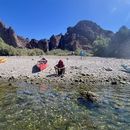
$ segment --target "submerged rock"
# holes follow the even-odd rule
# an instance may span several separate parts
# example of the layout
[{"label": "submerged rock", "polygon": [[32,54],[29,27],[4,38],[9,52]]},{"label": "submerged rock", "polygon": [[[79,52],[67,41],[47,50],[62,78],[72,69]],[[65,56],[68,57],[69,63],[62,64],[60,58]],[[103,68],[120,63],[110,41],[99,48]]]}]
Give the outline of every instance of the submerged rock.
[{"label": "submerged rock", "polygon": [[24,90],[23,93],[24,94],[29,95],[33,95],[33,92],[32,92],[28,90]]},{"label": "submerged rock", "polygon": [[96,102],[99,101],[99,96],[93,92],[89,91],[82,91],[84,92],[80,92],[81,96],[86,99],[92,102]]}]

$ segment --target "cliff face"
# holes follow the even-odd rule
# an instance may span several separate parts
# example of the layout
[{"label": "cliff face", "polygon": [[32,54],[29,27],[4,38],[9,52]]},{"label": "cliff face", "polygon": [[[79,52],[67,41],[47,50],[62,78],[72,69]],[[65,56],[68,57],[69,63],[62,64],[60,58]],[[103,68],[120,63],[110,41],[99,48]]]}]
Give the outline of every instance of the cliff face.
[{"label": "cliff face", "polygon": [[19,47],[24,48],[29,41],[23,38],[24,37],[17,36],[14,30],[10,27],[9,28],[5,27],[5,26],[1,21],[0,23],[0,36],[4,41],[6,43],[10,45],[15,47]]},{"label": "cliff face", "polygon": [[74,50],[73,51],[77,49],[78,48],[85,49],[83,50],[88,50],[92,48],[92,43],[96,40],[97,36],[101,36],[102,35],[104,37],[112,37],[113,35],[114,34],[110,31],[104,30],[99,26],[95,23],[90,21],[84,20],[86,21],[80,21],[80,22],[76,24],[77,25],[73,27],[69,27],[67,30],[67,33],[62,37],[60,45],[62,49],[63,48],[70,50]]},{"label": "cliff face", "polygon": [[49,42],[48,40],[44,39],[39,40],[39,41],[35,39],[31,39],[31,41],[26,44],[26,47],[30,49],[38,48],[44,51],[45,52],[47,52],[49,48],[48,46]]}]

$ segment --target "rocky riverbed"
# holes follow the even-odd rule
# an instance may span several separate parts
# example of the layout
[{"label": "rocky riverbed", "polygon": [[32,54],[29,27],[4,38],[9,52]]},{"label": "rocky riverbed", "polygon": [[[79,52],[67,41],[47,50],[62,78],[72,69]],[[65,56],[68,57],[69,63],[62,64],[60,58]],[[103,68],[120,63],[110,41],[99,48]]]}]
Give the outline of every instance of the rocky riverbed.
[{"label": "rocky riverbed", "polygon": [[[21,80],[21,79],[27,82],[34,84],[49,83],[51,82],[55,84],[63,84],[67,86],[71,86],[88,84],[103,83],[109,83],[113,85],[120,83],[124,84],[130,82],[130,74],[125,72],[125,71],[121,65],[130,65],[130,60],[128,59],[121,59],[109,58],[89,57],[85,57],[82,59],[78,56],[45,56],[29,57],[23,56],[21,57],[17,56],[15,57],[6,57],[7,59],[8,60],[4,63],[0,64],[0,77],[3,81],[3,79],[8,80]],[[64,77],[57,77],[55,73],[54,67],[57,63],[59,59],[63,60],[65,64],[66,70]],[[45,57],[48,61],[48,68],[40,72],[34,72],[34,66],[36,65],[37,61],[41,59],[41,58]]]}]

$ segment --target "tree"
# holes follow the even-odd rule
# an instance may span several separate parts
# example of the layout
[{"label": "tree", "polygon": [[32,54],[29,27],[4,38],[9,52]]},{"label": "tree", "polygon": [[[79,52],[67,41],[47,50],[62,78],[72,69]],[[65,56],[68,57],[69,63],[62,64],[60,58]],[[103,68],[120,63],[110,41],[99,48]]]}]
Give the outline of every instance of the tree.
[{"label": "tree", "polygon": [[110,42],[110,38],[106,38],[102,36],[98,36],[94,42],[93,43],[93,51],[95,56],[103,56],[107,55],[105,54],[105,50],[106,50]]}]

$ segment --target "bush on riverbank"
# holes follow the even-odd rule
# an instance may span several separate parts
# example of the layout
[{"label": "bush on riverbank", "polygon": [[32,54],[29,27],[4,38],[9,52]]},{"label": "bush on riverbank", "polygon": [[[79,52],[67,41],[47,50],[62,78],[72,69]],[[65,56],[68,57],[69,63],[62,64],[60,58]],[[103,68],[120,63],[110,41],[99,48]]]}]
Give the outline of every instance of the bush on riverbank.
[{"label": "bush on riverbank", "polygon": [[110,44],[110,39],[109,38],[105,38],[105,37],[100,36],[96,38],[96,39],[93,43],[93,52],[95,56],[105,56],[107,52],[109,44]]},{"label": "bush on riverbank", "polygon": [[62,56],[66,56],[70,54],[71,53],[67,50],[55,49],[50,51],[49,51],[45,54],[50,55]]}]

